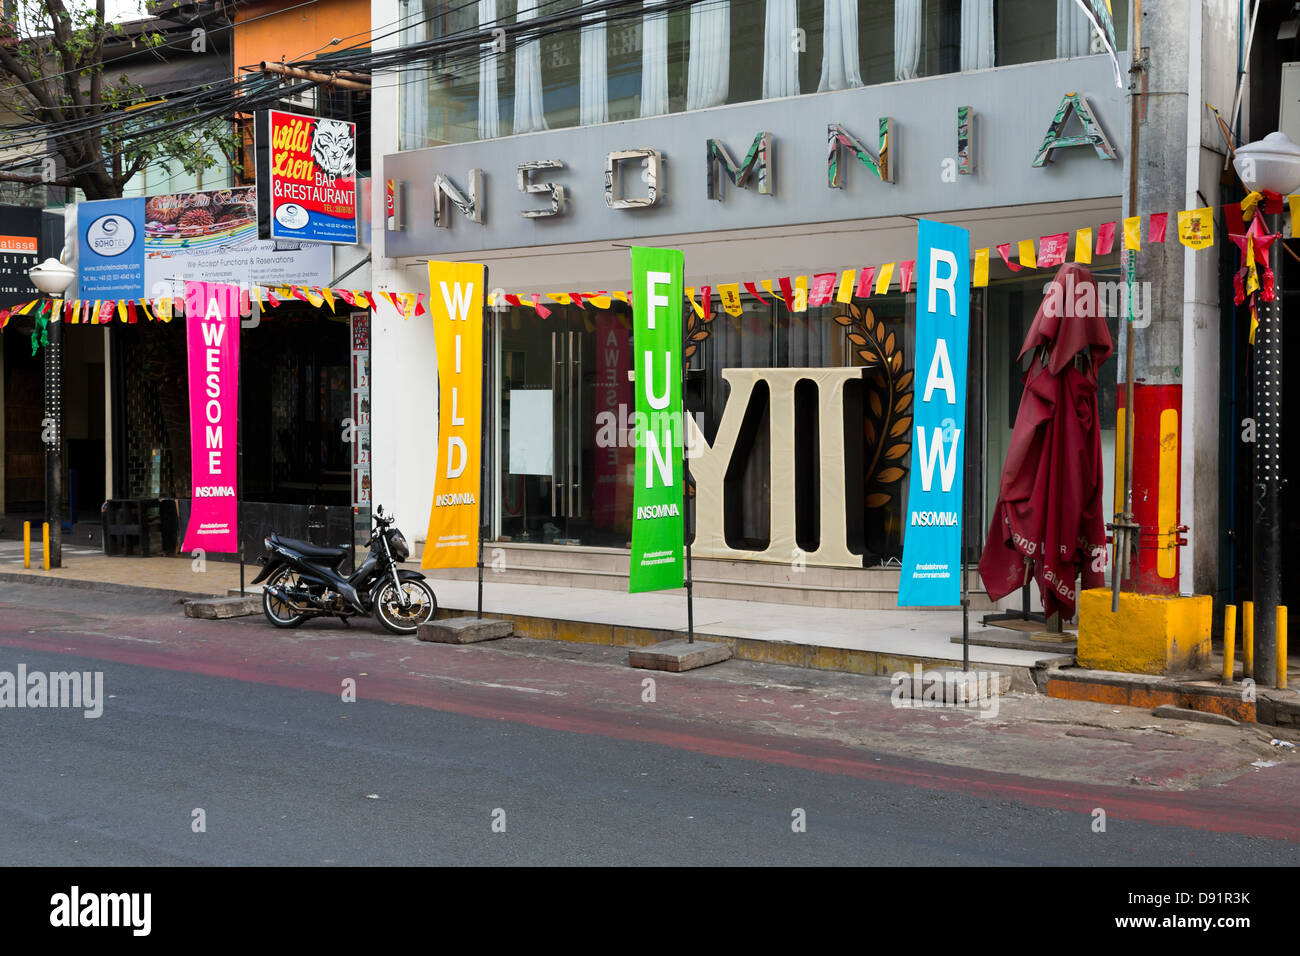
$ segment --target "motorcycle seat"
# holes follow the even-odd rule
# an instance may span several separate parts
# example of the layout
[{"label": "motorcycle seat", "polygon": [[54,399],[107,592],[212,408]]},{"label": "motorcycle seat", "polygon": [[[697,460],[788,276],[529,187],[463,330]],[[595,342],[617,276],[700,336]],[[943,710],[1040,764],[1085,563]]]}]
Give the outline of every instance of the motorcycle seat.
[{"label": "motorcycle seat", "polygon": [[269,536],[273,544],[278,544],[295,551],[308,558],[326,558],[335,559],[346,555],[351,550],[346,546],[318,546],[301,540],[284,537],[273,533]]}]

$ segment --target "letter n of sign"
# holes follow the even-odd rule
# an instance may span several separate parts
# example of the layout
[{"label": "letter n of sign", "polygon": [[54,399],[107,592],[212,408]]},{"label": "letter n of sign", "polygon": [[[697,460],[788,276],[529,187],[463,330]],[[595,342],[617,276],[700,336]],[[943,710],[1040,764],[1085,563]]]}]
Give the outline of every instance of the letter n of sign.
[{"label": "letter n of sign", "polygon": [[891,184],[895,182],[894,168],[897,162],[891,161],[890,151],[895,138],[894,121],[890,117],[879,119],[879,153],[874,158],[870,151],[855,137],[839,124],[829,124],[828,129],[828,187],[833,188],[843,188],[844,182],[843,165],[840,161],[843,149],[851,150],[856,157],[882,181]]},{"label": "letter n of sign", "polygon": [[484,193],[482,187],[483,174],[481,169],[471,169],[468,174],[468,199],[450,178],[443,174],[438,174],[434,181],[435,200],[434,205],[435,226],[448,227],[450,223],[450,213],[448,203],[454,204],[471,221],[482,225],[483,219]]}]

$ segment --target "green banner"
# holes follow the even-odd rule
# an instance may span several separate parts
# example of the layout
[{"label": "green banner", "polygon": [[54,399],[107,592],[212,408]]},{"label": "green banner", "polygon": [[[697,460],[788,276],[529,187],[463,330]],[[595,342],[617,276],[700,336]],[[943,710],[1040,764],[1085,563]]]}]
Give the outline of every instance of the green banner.
[{"label": "green banner", "polygon": [[684,498],[683,467],[682,342],[684,255],[678,250],[632,247],[631,256],[633,282],[636,456],[629,591],[633,593],[684,587]]}]

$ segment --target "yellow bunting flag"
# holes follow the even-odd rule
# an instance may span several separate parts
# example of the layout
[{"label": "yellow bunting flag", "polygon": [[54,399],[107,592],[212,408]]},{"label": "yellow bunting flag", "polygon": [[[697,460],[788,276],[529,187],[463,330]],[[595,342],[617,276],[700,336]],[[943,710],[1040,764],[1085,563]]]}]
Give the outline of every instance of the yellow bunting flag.
[{"label": "yellow bunting flag", "polygon": [[743,312],[743,308],[740,296],[739,282],[717,286],[717,291],[721,300],[723,307],[727,314],[734,317],[741,316]]},{"label": "yellow bunting flag", "polygon": [[1123,222],[1124,238],[1124,248],[1127,250],[1136,250],[1140,249],[1141,230],[1141,216],[1126,217]]},{"label": "yellow bunting flag", "polygon": [[1300,224],[1300,219],[1297,219],[1297,211],[1300,206],[1300,194],[1294,194],[1287,197],[1289,207],[1291,215],[1292,229],[1294,234],[1296,226]]},{"label": "yellow bunting flag", "polygon": [[1260,191],[1251,191],[1240,203],[1243,222],[1248,222],[1252,219],[1260,201],[1264,198]]},{"label": "yellow bunting flag", "polygon": [[124,323],[128,321],[126,305],[126,300],[118,299],[116,305],[116,309],[119,321]]},{"label": "yellow bunting flag", "polygon": [[1091,228],[1080,228],[1076,234],[1075,252],[1074,261],[1083,264],[1088,264],[1092,263],[1093,232]]},{"label": "yellow bunting flag", "polygon": [[696,291],[694,287],[686,287],[685,292],[691,304],[693,309],[698,317],[703,318],[704,314],[703,308],[697,300]]},{"label": "yellow bunting flag", "polygon": [[989,278],[989,248],[976,249],[972,274],[972,286],[977,287],[987,287]]},{"label": "yellow bunting flag", "polygon": [[855,285],[856,270],[846,270],[842,275],[836,296],[836,302],[850,304]]},{"label": "yellow bunting flag", "polygon": [[1213,245],[1214,220],[1212,207],[1205,207],[1199,209],[1185,210],[1178,212],[1178,229],[1179,239],[1182,244],[1194,250],[1200,250]]},{"label": "yellow bunting flag", "polygon": [[[563,305],[568,305],[573,301],[568,293],[548,293],[547,297],[558,304]],[[492,300],[495,296],[489,296],[489,305],[494,304]]]},{"label": "yellow bunting flag", "polygon": [[586,300],[599,310],[608,310],[611,305],[611,295],[607,293],[603,293],[591,296]]},{"label": "yellow bunting flag", "polygon": [[875,295],[885,295],[888,291],[896,263],[891,262],[881,266],[879,275],[876,281],[875,290]]},{"label": "yellow bunting flag", "polygon": [[328,287],[324,287],[320,290],[331,311],[335,311],[335,302],[332,290]]},{"label": "yellow bunting flag", "polygon": [[797,313],[802,312],[806,312],[808,307],[808,276],[799,276],[795,278],[793,301],[791,311]]},{"label": "yellow bunting flag", "polygon": [[629,292],[624,291],[612,291],[610,294],[612,298],[627,304]]},{"label": "yellow bunting flag", "polygon": [[1020,265],[1025,268],[1037,268],[1034,244],[1032,238],[1018,241],[1018,260]]}]

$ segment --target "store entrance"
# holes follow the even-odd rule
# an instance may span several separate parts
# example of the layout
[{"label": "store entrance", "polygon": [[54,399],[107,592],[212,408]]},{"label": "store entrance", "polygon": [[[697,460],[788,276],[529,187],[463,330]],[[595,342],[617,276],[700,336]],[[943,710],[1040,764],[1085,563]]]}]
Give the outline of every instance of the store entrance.
[{"label": "store entrance", "polygon": [[626,304],[615,300],[607,308],[554,305],[546,319],[530,308],[517,308],[500,316],[500,461],[501,541],[626,548],[630,543],[632,477],[636,451],[632,443],[632,393],[628,375],[632,365],[631,311]]}]

